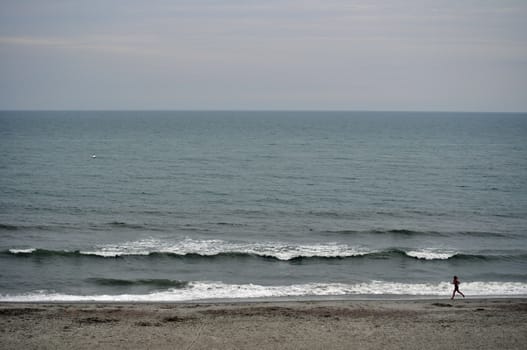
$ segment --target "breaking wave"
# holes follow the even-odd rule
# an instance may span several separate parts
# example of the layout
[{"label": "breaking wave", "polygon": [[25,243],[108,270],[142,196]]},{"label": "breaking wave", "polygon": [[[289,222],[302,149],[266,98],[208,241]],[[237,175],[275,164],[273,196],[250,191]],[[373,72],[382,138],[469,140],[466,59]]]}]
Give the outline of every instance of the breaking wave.
[{"label": "breaking wave", "polygon": [[[297,297],[371,296],[376,295],[413,297],[417,296],[442,297],[449,296],[452,288],[451,284],[446,282],[409,284],[392,282],[376,281],[349,284],[343,283],[314,283],[277,286],[268,286],[249,284],[228,284],[221,282],[195,281],[197,282],[190,282],[183,287],[179,286],[162,291],[158,291],[146,294],[92,295],[80,295],[66,294],[49,291],[38,291],[30,293],[11,295],[0,295],[0,302],[71,302],[76,301],[117,302],[171,302],[201,300]],[[468,282],[463,284],[463,291],[467,296],[474,297],[501,296],[527,296],[527,284],[518,282]]]},{"label": "breaking wave", "polygon": [[12,248],[3,253],[17,256],[64,257],[72,257],[87,256],[107,258],[129,257],[138,256],[154,258],[163,256],[187,259],[244,258],[259,258],[283,261],[295,261],[319,259],[358,259],[362,258],[385,259],[400,257],[421,260],[485,260],[512,259],[527,260],[527,254],[479,254],[442,249],[422,248],[401,248],[375,249],[360,247],[353,247],[345,244],[329,243],[306,245],[298,245],[275,242],[261,243],[240,243],[217,240],[197,240],[187,239],[173,242],[154,239],[145,239],[118,244],[98,246],[92,249],[84,250],[53,250],[33,248]]},{"label": "breaking wave", "polygon": [[165,279],[136,279],[132,280],[124,279],[102,278],[89,278],[85,281],[98,285],[105,286],[144,286],[142,285],[157,287],[168,288],[166,287],[177,288],[184,288],[188,286],[188,282],[184,281]]}]

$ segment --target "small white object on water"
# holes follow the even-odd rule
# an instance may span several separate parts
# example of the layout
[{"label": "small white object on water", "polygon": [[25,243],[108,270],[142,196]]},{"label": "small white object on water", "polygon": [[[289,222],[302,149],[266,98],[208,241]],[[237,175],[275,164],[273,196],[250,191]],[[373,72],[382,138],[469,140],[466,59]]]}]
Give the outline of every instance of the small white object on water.
[{"label": "small white object on water", "polygon": [[94,154],[93,153],[92,158],[96,158],[96,155]]}]

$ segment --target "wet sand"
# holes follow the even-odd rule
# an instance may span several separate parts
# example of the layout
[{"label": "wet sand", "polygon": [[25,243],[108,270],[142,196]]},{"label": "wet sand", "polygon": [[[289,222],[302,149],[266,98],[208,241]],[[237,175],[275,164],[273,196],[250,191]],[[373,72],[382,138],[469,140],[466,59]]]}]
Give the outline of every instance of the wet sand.
[{"label": "wet sand", "polygon": [[110,349],[115,348],[132,349],[380,349],[525,349],[527,342],[527,299],[461,299],[453,301],[447,300],[385,300],[307,301],[218,303],[144,304],[40,304],[0,303],[0,349]]}]

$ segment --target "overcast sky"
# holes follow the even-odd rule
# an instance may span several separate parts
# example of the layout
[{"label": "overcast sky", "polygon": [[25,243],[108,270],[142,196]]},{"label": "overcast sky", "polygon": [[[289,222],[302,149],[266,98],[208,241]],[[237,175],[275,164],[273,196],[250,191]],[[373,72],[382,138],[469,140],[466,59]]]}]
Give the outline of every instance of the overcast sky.
[{"label": "overcast sky", "polygon": [[173,109],[313,110],[384,110],[527,111],[527,0],[265,0],[0,0],[0,109]]}]

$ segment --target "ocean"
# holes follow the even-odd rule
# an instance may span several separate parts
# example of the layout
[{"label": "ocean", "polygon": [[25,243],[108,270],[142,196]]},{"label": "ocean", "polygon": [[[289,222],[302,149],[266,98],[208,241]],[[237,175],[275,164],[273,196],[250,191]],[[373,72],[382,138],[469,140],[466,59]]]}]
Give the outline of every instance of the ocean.
[{"label": "ocean", "polygon": [[42,112],[0,111],[0,301],[184,301],[267,298],[403,298],[450,297],[452,275],[460,276],[460,289],[469,297],[527,296],[527,114],[394,112],[216,112],[76,111]]}]

